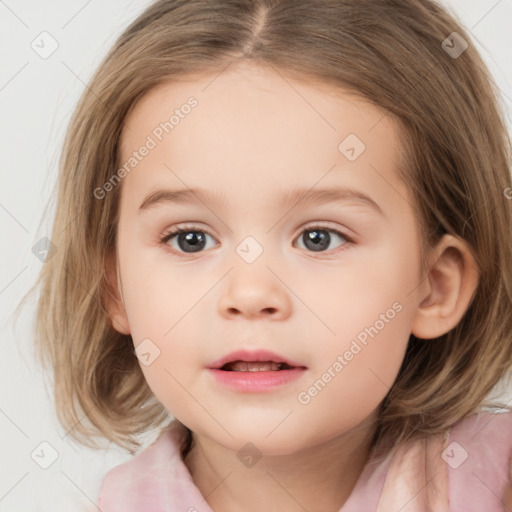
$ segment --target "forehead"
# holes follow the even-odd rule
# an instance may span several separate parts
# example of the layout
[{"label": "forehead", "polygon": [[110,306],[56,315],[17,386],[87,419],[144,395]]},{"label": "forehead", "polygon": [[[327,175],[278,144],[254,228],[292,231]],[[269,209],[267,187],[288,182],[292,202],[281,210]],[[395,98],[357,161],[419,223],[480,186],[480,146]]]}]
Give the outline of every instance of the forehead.
[{"label": "forehead", "polygon": [[382,188],[383,179],[390,182],[383,194],[397,197],[392,185],[399,187],[396,170],[399,158],[398,126],[393,116],[353,93],[318,82],[293,79],[278,70],[246,64],[214,74],[199,74],[180,77],[178,81],[160,84],[143,97],[127,117],[121,140],[120,155],[121,165],[126,164],[132,155],[151,140],[151,150],[137,162],[123,182],[131,196],[149,191],[154,185],[193,186],[215,190],[245,190],[249,193],[268,193],[268,185],[284,190],[290,185],[312,186],[321,181],[325,186],[344,181],[347,186],[355,185],[358,180],[371,187],[371,180]]},{"label": "forehead", "polygon": [[[334,136],[334,140],[341,136],[339,123],[344,123],[346,128],[363,135],[368,129],[372,128],[386,116],[386,128],[393,124],[391,115],[352,91],[307,78],[292,78],[277,69],[243,63],[214,74],[197,73],[177,78],[154,87],[139,100],[126,119],[122,140],[121,150],[136,146],[141,132],[149,133],[160,123],[167,120],[192,97],[196,99],[199,107],[192,110],[194,114],[200,112],[201,122],[209,124],[211,128],[219,128],[220,124],[242,120],[245,126],[244,132],[258,131],[260,137],[271,131],[268,123],[279,120],[288,121],[287,132],[291,132],[293,121],[299,119],[303,122],[292,131],[295,136],[301,131],[309,136],[315,131]],[[222,116],[212,117],[221,110]]]}]

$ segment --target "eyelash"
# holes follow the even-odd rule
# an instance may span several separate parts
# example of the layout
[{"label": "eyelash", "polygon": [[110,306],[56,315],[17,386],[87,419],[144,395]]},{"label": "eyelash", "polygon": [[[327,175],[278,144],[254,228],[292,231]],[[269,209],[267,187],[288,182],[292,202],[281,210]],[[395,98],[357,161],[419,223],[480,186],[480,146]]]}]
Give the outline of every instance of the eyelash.
[{"label": "eyelash", "polygon": [[[179,256],[185,257],[200,253],[184,253],[171,248],[167,242],[176,236],[182,233],[198,232],[206,234],[215,239],[215,237],[208,231],[193,225],[184,225],[173,229],[162,236],[160,240],[160,244],[171,250],[175,255],[177,252]],[[300,235],[307,231],[311,231],[316,230],[334,233],[341,236],[347,242],[338,248],[334,250],[337,253],[348,249],[350,246],[354,244],[354,240],[346,235],[342,231],[335,230],[326,225],[318,224],[308,226],[301,231]],[[333,251],[319,251],[318,254],[328,254]],[[314,254],[314,251],[307,251]]]}]

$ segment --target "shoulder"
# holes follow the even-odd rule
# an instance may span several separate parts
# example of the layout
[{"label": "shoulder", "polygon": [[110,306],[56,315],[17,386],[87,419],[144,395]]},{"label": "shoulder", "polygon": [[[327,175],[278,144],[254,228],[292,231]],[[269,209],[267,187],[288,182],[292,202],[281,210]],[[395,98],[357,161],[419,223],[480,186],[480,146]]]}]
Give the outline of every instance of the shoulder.
[{"label": "shoulder", "polygon": [[174,420],[159,436],[157,440],[132,458],[108,471],[102,482],[99,501],[99,507],[104,512],[122,510],[126,512],[143,510],[143,506],[157,506],[165,497],[170,490],[168,483],[174,479],[177,468],[181,460],[179,449],[184,433],[182,425]]},{"label": "shoulder", "polygon": [[447,430],[439,434],[409,441],[396,448],[390,457],[391,461],[378,504],[377,512],[400,509],[404,512],[416,512],[428,510],[432,512],[504,512],[512,509],[512,489],[509,484],[512,459],[512,412],[498,413],[480,411],[467,417],[453,425]]},{"label": "shoulder", "polygon": [[462,510],[481,510],[498,511],[505,510],[505,500],[510,500],[510,491],[509,482],[512,458],[512,412],[501,413],[480,411],[467,417],[453,426],[450,430],[446,446],[441,456],[447,465],[450,503],[456,504]]}]

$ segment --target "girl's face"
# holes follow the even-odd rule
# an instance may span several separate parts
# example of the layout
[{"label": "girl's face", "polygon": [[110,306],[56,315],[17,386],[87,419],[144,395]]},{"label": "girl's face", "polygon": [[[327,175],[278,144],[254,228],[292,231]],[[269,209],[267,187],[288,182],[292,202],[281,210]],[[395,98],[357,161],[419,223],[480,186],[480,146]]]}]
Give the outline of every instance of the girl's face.
[{"label": "girl's face", "polygon": [[[324,85],[305,85],[274,71],[245,65],[217,74],[159,86],[145,96],[127,118],[121,146],[122,186],[118,232],[118,263],[126,316],[118,315],[113,325],[132,336],[144,375],[153,392],[170,413],[195,432],[224,447],[237,450],[250,441],[264,454],[286,454],[332,440],[359,425],[368,426],[399,372],[420,298],[420,255],[419,234],[411,206],[412,197],[397,175],[399,141],[394,120],[368,102]],[[213,362],[239,349],[271,351],[304,367],[294,379],[270,389],[235,389],[219,381],[208,367]],[[184,235],[164,238],[178,226],[186,229]],[[311,197],[300,201],[294,190],[305,190]],[[198,192],[177,196],[179,201],[169,200],[174,191]],[[108,184],[100,194],[112,193]]]}]

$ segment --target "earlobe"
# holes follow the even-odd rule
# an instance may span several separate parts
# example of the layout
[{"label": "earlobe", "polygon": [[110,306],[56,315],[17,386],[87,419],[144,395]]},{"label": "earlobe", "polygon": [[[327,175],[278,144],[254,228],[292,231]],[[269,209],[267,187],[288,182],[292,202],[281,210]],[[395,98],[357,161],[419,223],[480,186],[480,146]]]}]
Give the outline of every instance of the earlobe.
[{"label": "earlobe", "polygon": [[105,270],[107,285],[107,294],[106,299],[107,311],[113,328],[123,334],[128,335],[131,333],[125,308],[123,296],[122,287],[118,270],[118,266],[115,258],[115,254],[109,254],[105,260]]},{"label": "earlobe", "polygon": [[467,310],[478,285],[479,277],[476,263],[467,243],[456,237],[447,234],[443,236],[429,256],[429,274],[420,288],[419,303],[411,330],[412,334],[418,338],[429,339],[439,337],[454,328],[460,321]]}]

